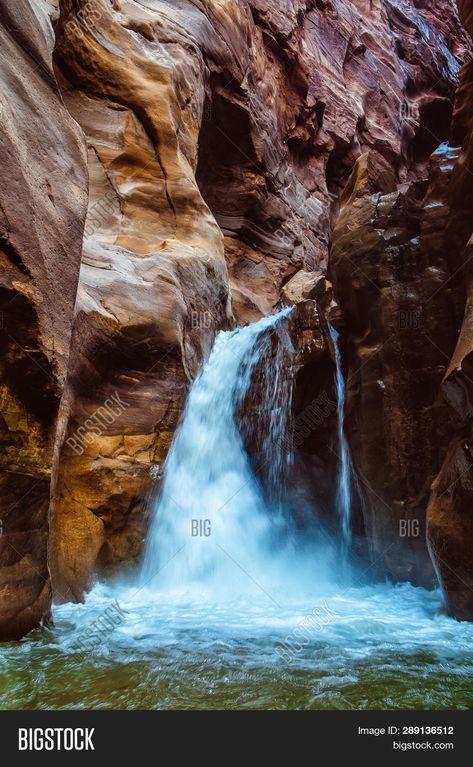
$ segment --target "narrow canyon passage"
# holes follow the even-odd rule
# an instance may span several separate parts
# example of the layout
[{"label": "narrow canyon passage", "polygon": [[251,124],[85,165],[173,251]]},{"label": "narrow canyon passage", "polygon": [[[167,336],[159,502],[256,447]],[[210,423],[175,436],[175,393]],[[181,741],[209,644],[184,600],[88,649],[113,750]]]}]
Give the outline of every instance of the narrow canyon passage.
[{"label": "narrow canyon passage", "polygon": [[[303,528],[295,523],[285,489],[291,482],[293,451],[291,414],[293,366],[283,366],[284,351],[293,359],[295,351],[287,327],[293,308],[287,309],[237,330],[218,333],[212,352],[192,387],[165,465],[161,487],[152,503],[152,518],[141,571],[112,585],[97,584],[82,604],[56,606],[53,627],[32,633],[20,643],[2,646],[1,706],[7,708],[291,708],[342,709],[467,706],[473,693],[473,682],[469,670],[473,657],[473,624],[457,622],[443,613],[440,592],[376,581],[371,565],[350,563],[350,459],[341,421],[337,500],[338,527],[332,535],[317,516]],[[261,388],[263,407],[252,424],[246,423],[242,405],[255,383]],[[251,425],[264,435],[256,464],[247,449],[244,437]],[[336,390],[342,400],[344,387],[336,331],[329,329],[334,343]],[[343,420],[343,403],[336,409]],[[263,358],[265,375],[259,377]]]},{"label": "narrow canyon passage", "polygon": [[465,709],[473,704],[473,0],[0,0],[0,651],[0,709]]}]

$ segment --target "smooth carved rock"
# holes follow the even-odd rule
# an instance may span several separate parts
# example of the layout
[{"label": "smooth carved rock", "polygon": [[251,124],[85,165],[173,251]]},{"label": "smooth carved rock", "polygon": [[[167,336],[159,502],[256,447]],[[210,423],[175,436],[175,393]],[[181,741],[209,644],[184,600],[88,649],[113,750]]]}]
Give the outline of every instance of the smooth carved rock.
[{"label": "smooth carved rock", "polygon": [[[65,0],[61,2],[3,0],[1,12],[5,39],[2,52],[10,95],[1,108],[8,115],[0,149],[5,155],[1,194],[2,290],[8,308],[3,317],[16,332],[2,336],[3,498],[16,555],[0,537],[0,575],[6,597],[3,624],[20,634],[39,621],[50,605],[45,533],[50,495],[50,564],[58,600],[82,598],[98,570],[138,559],[146,531],[150,470],[164,461],[191,380],[219,328],[256,319],[286,302],[317,299],[332,320],[341,321],[328,284],[320,297],[341,192],[344,196],[334,251],[345,248],[363,262],[362,246],[375,258],[387,249],[383,275],[367,272],[384,288],[386,272],[397,278],[396,248],[415,260],[419,232],[436,254],[424,271],[425,289],[436,290],[447,272],[437,231],[449,220],[459,259],[467,239],[465,206],[459,205],[458,228],[453,218],[454,202],[441,211],[419,207],[432,150],[448,137],[457,70],[470,45],[448,0],[419,2],[268,0],[167,0]],[[296,417],[333,386],[333,361],[320,340],[321,326],[302,308],[295,332],[306,355],[297,376]],[[335,418],[330,410],[322,428],[313,430],[298,452],[311,488],[300,492],[305,515],[319,499],[328,516],[334,495],[329,486],[336,463],[324,446],[334,440]],[[365,334],[370,287],[356,274],[353,291],[347,287],[347,314]],[[470,124],[465,76],[454,119],[455,131],[464,138]],[[450,361],[453,348],[446,308],[437,315],[442,330],[434,337]],[[431,200],[445,206],[444,173],[438,169]],[[361,240],[354,252],[344,225],[355,217]],[[436,463],[429,454],[422,463],[426,483]],[[462,299],[452,290],[455,318],[463,312]],[[440,356],[434,378],[442,376],[447,362]],[[455,194],[460,200],[466,187],[459,176]],[[386,304],[374,299],[373,311],[385,312]],[[42,593],[32,564],[45,580]],[[382,334],[384,314],[372,333]],[[419,372],[408,353],[402,359]],[[412,307],[408,285],[402,295]],[[377,195],[369,197],[375,176]],[[411,191],[395,192],[399,182]]]},{"label": "smooth carved rock", "polygon": [[87,175],[84,143],[80,130],[63,104],[52,67],[53,29],[46,4],[41,8],[24,0],[3,0],[0,10],[0,28],[3,88],[0,103],[0,300],[0,491],[0,639],[18,638],[49,615],[51,593],[47,563],[48,519],[51,474],[54,470],[54,443],[55,423],[67,368],[72,320],[80,266],[82,237],[87,201]]},{"label": "smooth carved rock", "polygon": [[[199,123],[203,105],[203,62],[197,48],[183,46],[193,38],[182,37],[178,27],[171,27],[173,40],[168,50],[158,42],[158,16],[129,4],[127,17],[117,16],[107,4],[100,5],[100,17],[77,38],[71,4],[64,3],[58,31],[57,66],[61,68],[67,105],[86,135],[89,149],[90,184],[89,205],[65,402],[61,470],[54,488],[51,523],[51,566],[57,599],[80,599],[98,568],[138,557],[147,528],[142,501],[151,488],[150,466],[163,461],[191,379],[205,353],[209,351],[215,329],[232,322],[222,234],[199,191],[194,177]],[[117,416],[104,423],[99,408],[118,395]],[[145,19],[154,23],[141,38]],[[96,27],[109,43],[97,40]],[[169,22],[178,21],[173,11]]]},{"label": "smooth carved rock", "polygon": [[[286,7],[233,1],[223,7],[215,2],[174,4],[96,3],[63,3],[57,30],[56,61],[66,104],[88,138],[90,183],[89,204],[67,392],[62,417],[61,471],[53,489],[51,553],[58,597],[80,598],[95,569],[96,557],[101,565],[136,556],[146,531],[146,515],[138,511],[150,463],[163,461],[171,435],[181,410],[186,388],[216,329],[232,320],[226,298],[230,286],[236,320],[250,321],[276,308],[283,284],[287,301],[311,297],[311,292],[291,292],[307,267],[321,276],[325,267],[330,229],[330,195],[342,187],[345,170],[364,146],[377,146],[389,158],[400,157],[399,174],[406,176],[409,138],[402,131],[401,105],[406,77],[425,72],[424,56],[413,56],[405,73],[392,46],[384,44],[395,34],[412,36],[376,6],[368,22],[361,19],[365,7],[317,10],[301,2]],[[130,406],[98,435],[87,430],[77,444],[76,433],[115,390]],[[390,115],[386,120],[373,110],[375,89]],[[341,70],[339,44],[326,46],[335,32],[347,60]],[[110,457],[107,445],[111,438],[123,438],[119,448]],[[384,93],[378,84],[380,65],[390,88]],[[366,43],[353,44],[361,22]],[[134,453],[128,455],[125,437],[133,437]],[[453,88],[446,78],[437,94]],[[455,24],[447,19],[446,34],[451,36]],[[228,284],[223,262],[224,251],[229,270]],[[78,5],[83,11],[82,23],[77,24]],[[82,557],[85,539],[90,556]],[[383,46],[382,60],[373,63]],[[371,36],[376,23],[379,36]]]}]

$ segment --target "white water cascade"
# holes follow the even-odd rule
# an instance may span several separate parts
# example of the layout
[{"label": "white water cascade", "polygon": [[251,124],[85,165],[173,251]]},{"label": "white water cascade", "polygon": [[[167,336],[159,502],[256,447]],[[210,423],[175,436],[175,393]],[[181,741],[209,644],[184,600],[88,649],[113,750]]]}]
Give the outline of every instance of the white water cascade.
[{"label": "white water cascade", "polygon": [[[297,534],[281,499],[281,484],[291,484],[291,449],[283,438],[290,431],[291,349],[287,333],[287,311],[247,327],[218,335],[212,354],[193,385],[167,461],[161,491],[155,506],[141,582],[97,583],[82,604],[65,603],[54,608],[54,626],[29,634],[24,640],[0,645],[0,707],[44,708],[125,709],[363,709],[420,708],[472,708],[473,623],[454,621],[443,612],[441,595],[407,584],[366,583],[366,571],[347,573],[343,561],[339,578],[334,571],[340,560],[339,551],[329,554],[327,536],[309,538],[307,528]],[[343,463],[340,472],[340,497],[349,511],[349,454],[343,435],[344,386],[338,355],[339,424]],[[111,631],[96,633],[112,607],[120,619]],[[245,450],[250,426],[253,464]],[[263,455],[268,464],[262,476],[257,467]],[[193,536],[193,519],[200,534]],[[210,532],[202,523],[210,519]]]},{"label": "white water cascade", "polygon": [[[292,309],[287,307],[279,313],[233,331],[219,333],[210,356],[190,389],[184,413],[166,461],[163,480],[148,537],[141,579],[142,586],[157,588],[185,588],[197,583],[212,584],[212,589],[227,588],[234,578],[235,565],[243,569],[250,565],[252,574],[270,569],[276,543],[282,527],[291,526],[278,503],[272,501],[282,489],[286,472],[291,464],[291,446],[286,438],[290,430],[292,383],[290,371],[284,369],[283,353],[293,353],[285,322]],[[262,405],[256,416],[259,425],[264,423],[264,429],[252,429],[240,421],[240,410],[251,392],[256,366],[261,359],[266,363],[257,369]],[[245,447],[245,434],[257,431],[257,455],[267,480],[265,491],[256,475]]]},{"label": "white water cascade", "polygon": [[349,448],[346,438],[344,428],[345,384],[342,370],[338,331],[330,325],[330,334],[334,345],[336,369],[336,381],[338,416],[339,460],[339,469],[337,486],[336,503],[337,511],[340,521],[342,533],[342,545],[345,556],[351,544],[351,466]]}]

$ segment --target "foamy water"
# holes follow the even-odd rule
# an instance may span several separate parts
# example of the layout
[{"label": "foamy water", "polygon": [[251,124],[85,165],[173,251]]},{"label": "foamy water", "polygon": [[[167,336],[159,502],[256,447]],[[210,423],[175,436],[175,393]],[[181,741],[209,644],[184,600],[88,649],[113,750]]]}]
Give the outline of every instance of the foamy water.
[{"label": "foamy water", "polygon": [[[302,531],[292,527],[290,513],[277,500],[291,462],[290,440],[283,438],[290,429],[291,370],[283,370],[281,349],[291,352],[285,325],[290,309],[245,328],[219,335],[210,358],[194,384],[165,467],[164,483],[157,498],[141,577],[122,584],[96,586],[82,605],[67,604],[54,608],[54,628],[37,630],[20,642],[0,646],[0,707],[5,708],[308,708],[323,709],[468,708],[473,704],[473,624],[457,622],[443,614],[440,592],[415,588],[409,584],[370,583],[371,571],[349,571],[318,525]],[[267,473],[268,487],[263,488],[246,453],[239,411],[261,354],[269,358],[262,383],[265,432],[260,444],[273,469]],[[349,492],[349,457],[346,453],[339,477],[341,498]],[[336,359],[339,400],[344,398],[340,359]],[[268,332],[276,333],[280,345],[268,344]],[[341,442],[343,438],[343,402],[339,412]],[[341,535],[350,518],[341,515]]]},{"label": "foamy water", "polygon": [[[311,593],[296,595],[278,590],[266,593],[245,574],[235,567],[235,585],[240,584],[242,597],[219,599],[201,589],[154,591],[96,586],[84,605],[63,605],[55,609],[55,629],[36,632],[19,643],[0,647],[1,672],[0,701],[1,708],[341,708],[468,708],[473,702],[471,666],[473,659],[473,625],[455,621],[442,613],[440,594],[406,585],[375,584],[349,587],[322,584]],[[85,657],[78,651],[86,632],[117,598],[125,618]]]}]

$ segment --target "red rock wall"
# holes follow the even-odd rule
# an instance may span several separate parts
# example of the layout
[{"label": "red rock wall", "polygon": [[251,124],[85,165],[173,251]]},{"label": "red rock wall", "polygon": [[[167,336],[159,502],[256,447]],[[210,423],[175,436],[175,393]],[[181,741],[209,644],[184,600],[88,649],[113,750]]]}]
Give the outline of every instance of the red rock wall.
[{"label": "red rock wall", "polygon": [[[461,145],[458,161],[453,171],[449,197],[450,211],[445,246],[453,255],[455,268],[450,280],[451,289],[463,299],[464,313],[457,326],[457,342],[441,384],[442,397],[455,429],[444,461],[433,485],[428,510],[428,540],[431,553],[450,613],[461,619],[473,620],[473,517],[472,513],[473,487],[473,456],[471,442],[473,426],[473,370],[472,301],[473,297],[472,246],[473,226],[471,216],[473,201],[473,69],[471,59],[463,68],[455,104],[453,130],[457,143]],[[467,0],[459,1],[460,16],[468,32],[473,35],[473,4]]]},{"label": "red rock wall", "polygon": [[73,314],[81,260],[82,238],[87,202],[87,173],[84,137],[62,101],[52,66],[54,35],[47,7],[23,0],[1,0],[0,13],[2,76],[0,155],[0,331],[1,356],[0,369],[0,490],[0,639],[18,636],[33,628],[49,610],[50,587],[47,563],[48,518],[56,420],[68,362]]},{"label": "red rock wall", "polygon": [[[473,619],[473,594],[471,490],[471,252],[472,159],[471,155],[472,105],[472,69],[469,55],[459,74],[459,84],[445,138],[432,105],[428,114],[434,120],[424,127],[424,140],[430,136],[437,147],[424,167],[416,163],[403,186],[389,182],[389,171],[373,153],[359,160],[341,200],[341,212],[336,224],[330,262],[330,275],[343,311],[343,333],[348,383],[348,427],[353,458],[360,486],[365,526],[375,566],[395,578],[429,584],[431,577],[428,552],[442,587],[450,614],[463,619]],[[471,33],[471,4],[459,3],[461,18]]]},{"label": "red rock wall", "polygon": [[347,425],[353,461],[363,503],[365,527],[375,568],[397,580],[407,579],[426,585],[432,583],[433,575],[425,539],[425,515],[431,484],[440,467],[452,430],[449,416],[439,402],[440,385],[456,341],[455,297],[446,283],[454,268],[448,258],[444,240],[448,206],[445,201],[449,184],[448,151],[437,153],[432,160],[429,186],[416,184],[399,191],[388,165],[376,155],[368,154],[359,159],[341,202],[341,213],[335,228],[330,268],[335,293],[343,309],[342,352],[346,367],[347,393]]},{"label": "red rock wall", "polygon": [[[238,321],[252,319],[276,307],[283,285],[301,270],[321,274],[325,269],[337,195],[355,158],[367,147],[377,148],[394,164],[401,180],[427,160],[416,150],[416,168],[409,159],[416,136],[412,121],[404,119],[404,101],[418,99],[431,86],[430,100],[447,101],[454,88],[443,51],[435,52],[411,21],[383,4],[375,4],[366,20],[364,5],[296,3],[249,3],[236,1],[225,4],[139,6],[134,3],[62,3],[55,60],[66,102],[88,139],[90,184],[89,211],[65,406],[61,470],[53,494],[51,559],[58,594],[79,599],[96,568],[138,555],[147,528],[141,500],[149,479],[149,464],[162,462],[181,408],[186,386],[214,329],[229,321],[224,254],[228,265],[233,311]],[[127,404],[117,420],[98,435],[88,425],[99,407],[116,391]],[[450,17],[432,20],[449,40],[458,26]],[[110,212],[97,221],[97,207],[105,199]],[[85,429],[77,450],[76,434]]]},{"label": "red rock wall", "polygon": [[[445,199],[449,160],[439,156],[429,172],[431,152],[449,136],[457,73],[470,45],[451,1],[409,0],[262,0],[194,1],[70,0],[14,3],[0,2],[5,46],[2,56],[10,96],[0,147],[6,154],[1,193],[2,278],[6,303],[16,295],[16,346],[3,334],[4,487],[7,528],[24,543],[15,556],[0,537],[0,573],[8,593],[2,624],[21,633],[48,611],[49,589],[45,551],[50,498],[50,562],[57,599],[80,599],[97,571],[138,558],[146,528],[145,498],[150,488],[150,467],[164,460],[191,379],[218,328],[258,318],[284,301],[315,297],[333,245],[330,267],[344,315],[344,364],[348,370],[383,342],[405,300],[413,307],[451,271],[451,261],[441,251],[439,232],[448,218],[457,258],[461,258],[464,208]],[[450,302],[439,298],[427,329],[448,359],[426,345],[422,335],[400,335],[385,350],[380,369],[368,366],[356,392],[350,386],[351,440],[376,492],[388,485],[387,510],[368,494],[365,521],[375,555],[384,536],[391,536],[399,499],[422,521],[430,482],[439,468],[451,435],[444,411],[434,399],[457,339],[456,319],[463,313],[464,296],[452,289]],[[311,489],[334,468],[336,456],[324,464],[322,438],[312,434],[300,448],[302,472]],[[300,370],[296,409],[301,413],[321,392],[309,384],[313,376],[331,377],[330,363],[307,358]],[[381,556],[380,567],[397,578],[411,575],[410,557],[419,557],[418,578],[429,578],[425,546],[400,547],[400,566]],[[453,127],[463,142],[469,127],[467,78],[463,75]],[[380,445],[371,425],[372,413],[383,414],[391,446],[381,445],[388,479],[375,455]],[[409,370],[386,404],[377,380],[388,386],[397,374],[397,354]],[[407,291],[401,298],[379,299],[399,279]],[[321,333],[312,321],[298,325],[303,338]],[[26,621],[11,610],[20,595],[29,614]],[[419,401],[413,388],[419,374],[425,382]],[[360,228],[360,243],[346,236]],[[330,507],[330,487],[325,487],[325,507]],[[303,504],[310,509],[312,489]],[[31,489],[27,504],[19,500]]]}]

